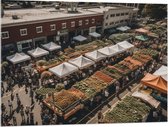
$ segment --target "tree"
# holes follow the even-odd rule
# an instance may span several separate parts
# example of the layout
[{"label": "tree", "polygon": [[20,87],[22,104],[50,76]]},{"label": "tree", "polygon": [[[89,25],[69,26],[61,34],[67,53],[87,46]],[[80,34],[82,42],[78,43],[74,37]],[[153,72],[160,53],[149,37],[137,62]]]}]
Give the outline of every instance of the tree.
[{"label": "tree", "polygon": [[146,4],[143,9],[142,13],[146,16],[148,16],[154,19],[162,19],[166,17],[167,15],[167,5],[161,4]]}]

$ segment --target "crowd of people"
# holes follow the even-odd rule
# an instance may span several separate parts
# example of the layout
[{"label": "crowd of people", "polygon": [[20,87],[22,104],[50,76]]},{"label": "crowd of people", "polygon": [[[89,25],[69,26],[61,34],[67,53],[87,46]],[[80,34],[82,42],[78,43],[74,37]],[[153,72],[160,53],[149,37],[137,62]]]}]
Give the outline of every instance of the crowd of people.
[{"label": "crowd of people", "polygon": [[[41,116],[42,124],[46,125],[51,124],[57,124],[58,120],[57,115],[52,112],[47,108],[44,106],[42,102],[43,96],[36,95],[35,90],[41,87],[53,87],[57,86],[55,85],[59,83],[65,84],[64,85],[65,90],[70,88],[72,84],[85,78],[91,75],[96,71],[110,64],[112,65],[120,61],[127,56],[133,55],[130,53],[132,52],[125,52],[110,58],[108,58],[99,62],[95,64],[89,68],[83,70],[68,76],[66,78],[60,79],[58,77],[54,76],[49,77],[42,80],[40,75],[36,69],[33,69],[33,66],[30,64],[35,64],[31,61],[28,66],[27,64],[26,66],[26,62],[21,64],[13,65],[6,66],[2,68],[2,74],[1,93],[1,97],[2,97],[7,93],[11,94],[10,95],[10,99],[8,101],[8,105],[6,105],[2,102],[1,106],[2,112],[1,117],[2,115],[1,121],[2,125],[6,126],[13,125],[18,125],[15,113],[20,113],[20,114],[22,121],[21,125],[38,125],[38,122],[35,121],[34,118],[33,108],[35,103],[39,102],[39,103],[41,107]],[[134,73],[130,74],[130,76],[123,77],[123,78],[120,82],[116,82],[116,94],[118,97],[120,89],[132,79],[138,79],[140,75],[144,75],[148,72],[153,72],[157,65],[159,63],[162,61],[163,55],[165,55],[167,48],[167,47],[162,46],[165,44],[165,40],[161,40],[166,36],[165,32],[164,34],[160,35],[160,38],[153,39],[148,42],[150,43],[144,43],[141,41],[135,41],[132,37],[129,41],[133,44],[137,45],[138,43],[139,48],[147,47],[151,47],[151,44],[154,44],[161,45],[156,48],[159,52],[158,60],[157,58],[153,63],[146,67],[144,66],[138,69]],[[31,105],[29,106],[24,106],[20,98],[19,93],[14,94],[14,88],[17,84],[20,89],[20,87],[24,87],[26,95],[27,93],[31,99]],[[104,91],[105,97],[109,97],[109,93],[108,91]],[[17,104],[17,108],[15,110],[13,106],[14,100]],[[28,67],[29,65],[29,69],[26,69],[25,66]],[[99,118],[103,117],[100,114]],[[12,119],[12,123],[10,122]]]}]

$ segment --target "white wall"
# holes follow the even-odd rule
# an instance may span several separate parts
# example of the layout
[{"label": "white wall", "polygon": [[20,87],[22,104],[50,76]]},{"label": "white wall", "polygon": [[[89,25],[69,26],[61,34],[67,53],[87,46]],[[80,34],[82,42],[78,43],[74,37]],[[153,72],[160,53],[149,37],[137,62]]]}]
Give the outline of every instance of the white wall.
[{"label": "white wall", "polygon": [[[104,18],[103,29],[105,29],[110,28],[115,26],[124,24],[124,22],[120,23],[121,19],[122,20],[126,21],[125,20],[131,21],[132,18],[133,8],[121,8],[123,7],[116,9],[109,9],[108,11],[104,12]],[[109,16],[112,14],[115,14],[115,16],[113,17]],[[120,13],[120,16],[116,16],[116,13],[117,14]],[[124,16],[121,16],[121,13],[124,13]],[[116,24],[109,24],[113,22]],[[128,13],[128,15],[125,15],[125,13]],[[105,18],[108,16],[108,19]],[[105,24],[107,23],[108,25]]]}]

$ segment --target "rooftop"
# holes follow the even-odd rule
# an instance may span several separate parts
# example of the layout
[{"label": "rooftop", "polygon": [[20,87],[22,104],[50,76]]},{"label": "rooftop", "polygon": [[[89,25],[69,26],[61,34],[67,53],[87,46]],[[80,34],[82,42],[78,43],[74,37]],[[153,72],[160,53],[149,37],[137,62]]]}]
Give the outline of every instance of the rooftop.
[{"label": "rooftop", "polygon": [[[93,11],[89,11],[79,8],[78,9],[78,13],[67,13],[66,9],[64,8],[59,9],[61,10],[57,10],[54,8],[44,8],[40,9],[26,9],[8,10],[4,10],[5,14],[3,18],[2,19],[2,25],[13,24],[27,22],[41,20],[45,20],[65,18],[72,17],[81,16],[90,15],[99,14],[99,12]],[[20,18],[18,19],[12,19],[12,15],[16,15]]]},{"label": "rooftop", "polygon": [[[4,10],[5,13],[2,19],[2,27],[8,25],[12,25],[22,23],[22,24],[24,23],[38,21],[51,20],[53,19],[58,20],[64,18],[77,17],[81,16],[92,15],[103,14],[104,11],[108,11],[110,9],[120,9],[125,7],[114,7],[106,6],[108,7],[99,6],[101,7],[90,8],[86,9],[78,8],[78,13],[68,13],[66,8],[61,8],[58,10],[57,10],[54,8],[42,8],[24,9],[20,9],[14,10],[16,9],[10,10]],[[12,15],[17,15],[18,19],[12,19]]]}]

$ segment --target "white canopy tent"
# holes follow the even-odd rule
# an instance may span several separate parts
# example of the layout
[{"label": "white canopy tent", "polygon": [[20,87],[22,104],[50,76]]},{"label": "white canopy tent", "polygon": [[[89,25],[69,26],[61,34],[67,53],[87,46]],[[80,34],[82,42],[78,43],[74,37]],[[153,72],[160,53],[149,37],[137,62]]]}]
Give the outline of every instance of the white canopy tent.
[{"label": "white canopy tent", "polygon": [[49,71],[53,73],[60,78],[62,78],[69,75],[70,74],[74,73],[74,72],[78,71],[78,68],[75,66],[69,63],[65,62],[59,65],[49,69]]},{"label": "white canopy tent", "polygon": [[116,54],[126,51],[127,50],[118,44],[114,45],[109,47],[110,49],[115,51],[115,55]]},{"label": "white canopy tent", "polygon": [[80,68],[81,69],[88,67],[94,64],[95,63],[91,60],[81,55],[81,56],[78,57],[74,59],[69,60],[68,62]]},{"label": "white canopy tent", "polygon": [[93,33],[89,33],[89,35],[96,38],[101,37],[101,34],[100,34],[96,32],[91,32]]},{"label": "white canopy tent", "polygon": [[122,27],[119,27],[116,29],[123,32],[126,31],[130,29],[130,27],[126,26],[120,26]]},{"label": "white canopy tent", "polygon": [[132,96],[140,99],[148,103],[152,106],[157,109],[159,107],[160,103],[160,102],[156,100],[151,96],[147,94],[139,92],[137,92],[137,91],[133,93]]},{"label": "white canopy tent", "polygon": [[87,40],[87,38],[80,35],[79,35],[75,37],[73,37],[73,40],[80,41],[78,42],[82,42],[86,40]]},{"label": "white canopy tent", "polygon": [[167,75],[168,73],[168,67],[163,65],[159,68],[159,69],[154,72],[153,74],[156,75],[160,76],[167,81],[168,81]]},{"label": "white canopy tent", "polygon": [[118,45],[126,49],[130,49],[134,47],[134,45],[133,45],[127,41],[123,41],[116,44],[118,44]]},{"label": "white canopy tent", "polygon": [[53,51],[56,50],[61,49],[61,46],[58,45],[53,42],[49,42],[51,43],[48,43],[41,46],[43,47],[47,50],[49,51]]},{"label": "white canopy tent", "polygon": [[31,59],[32,58],[24,53],[17,53],[13,55],[7,57],[7,60],[13,63],[13,64],[17,64]]},{"label": "white canopy tent", "polygon": [[99,52],[109,57],[116,55],[117,52],[113,49],[109,47],[105,47],[103,48],[98,50]]},{"label": "white canopy tent", "polygon": [[85,56],[96,62],[105,58],[106,58],[106,55],[103,54],[97,50],[91,52],[85,53]]},{"label": "white canopy tent", "polygon": [[35,58],[40,57],[46,55],[50,54],[49,53],[49,52],[41,48],[37,47],[38,48],[28,51],[28,55],[29,54]]}]

